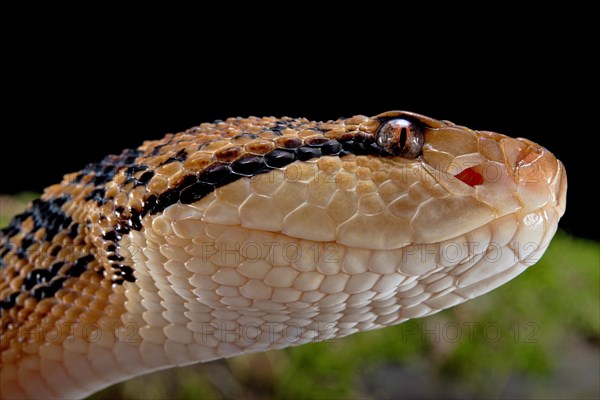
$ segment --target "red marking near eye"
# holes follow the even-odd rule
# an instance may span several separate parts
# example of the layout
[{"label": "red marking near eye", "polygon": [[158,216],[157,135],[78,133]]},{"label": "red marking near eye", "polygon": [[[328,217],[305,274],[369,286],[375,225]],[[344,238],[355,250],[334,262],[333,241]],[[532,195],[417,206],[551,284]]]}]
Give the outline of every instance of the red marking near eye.
[{"label": "red marking near eye", "polygon": [[484,181],[483,176],[471,168],[468,168],[454,176],[468,185],[474,187],[472,186],[481,185]]}]

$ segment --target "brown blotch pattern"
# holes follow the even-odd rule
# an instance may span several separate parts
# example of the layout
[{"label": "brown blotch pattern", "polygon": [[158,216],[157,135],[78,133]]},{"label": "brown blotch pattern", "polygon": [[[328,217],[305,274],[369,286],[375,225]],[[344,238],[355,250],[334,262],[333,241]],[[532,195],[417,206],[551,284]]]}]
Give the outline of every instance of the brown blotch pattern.
[{"label": "brown blotch pattern", "polygon": [[134,262],[119,245],[120,239],[131,231],[142,229],[141,219],[148,213],[154,214],[177,202],[193,202],[233,180],[285,167],[292,162],[328,155],[382,153],[373,143],[374,132],[380,121],[360,116],[349,119],[321,122],[288,118],[235,118],[203,124],[180,133],[166,135],[163,139],[146,142],[136,150],[125,150],[119,155],[110,155],[98,163],[89,165],[77,173],[66,175],[61,183],[48,187],[40,199],[33,202],[24,213],[14,218],[9,227],[0,232],[0,321],[3,338],[0,345],[4,358],[14,353],[3,351],[12,345],[39,345],[41,338],[34,332],[39,327],[56,326],[59,330],[75,321],[99,322],[102,326],[116,323],[125,310],[122,283],[135,281]]}]

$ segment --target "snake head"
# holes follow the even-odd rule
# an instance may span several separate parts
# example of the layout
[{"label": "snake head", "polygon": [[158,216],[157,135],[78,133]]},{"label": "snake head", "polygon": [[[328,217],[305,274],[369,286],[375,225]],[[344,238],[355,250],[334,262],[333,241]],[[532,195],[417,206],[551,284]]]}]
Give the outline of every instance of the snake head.
[{"label": "snake head", "polygon": [[[406,111],[391,111],[372,117],[360,116],[318,123],[303,119],[239,118],[213,124],[204,124],[184,134],[192,144],[202,142],[194,153],[169,138],[145,144],[146,161],[157,172],[147,185],[162,190],[151,212],[158,212],[176,203],[190,204],[202,214],[202,220],[208,223],[240,226],[247,229],[281,233],[291,238],[322,242],[335,242],[345,246],[375,249],[397,249],[412,243],[435,243],[457,237],[487,225],[507,215],[521,216],[541,211],[549,232],[553,232],[565,208],[566,178],[562,164],[547,150],[526,139],[515,139],[496,133],[475,130]],[[172,163],[168,157],[170,147],[176,148],[181,157]]]},{"label": "snake head", "polygon": [[[554,232],[553,226],[564,213],[566,204],[566,175],[563,165],[545,148],[527,139],[510,137],[489,131],[477,131],[445,121],[441,121],[411,112],[391,111],[361,121],[360,129],[374,138],[379,138],[384,130],[389,138],[390,125],[406,126],[406,137],[411,138],[410,129],[420,136],[418,150],[410,157],[384,154],[371,169],[371,177],[378,177],[377,167],[391,163],[393,171],[389,180],[379,183],[375,197],[382,198],[385,204],[384,219],[397,222],[402,228],[402,233],[387,232],[381,236],[400,238],[392,247],[400,242],[432,243],[458,236],[509,214],[522,215],[544,209],[549,231]],[[396,141],[407,141],[400,132],[396,137]],[[379,227],[388,225],[382,222],[374,224]],[[382,146],[384,151],[394,146]],[[355,244],[362,240],[350,240]]]}]

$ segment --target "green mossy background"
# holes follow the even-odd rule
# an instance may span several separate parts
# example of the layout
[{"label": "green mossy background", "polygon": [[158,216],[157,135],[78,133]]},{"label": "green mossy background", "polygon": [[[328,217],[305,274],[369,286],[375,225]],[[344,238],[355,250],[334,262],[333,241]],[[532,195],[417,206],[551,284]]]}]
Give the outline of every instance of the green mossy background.
[{"label": "green mossy background", "polygon": [[[262,399],[421,398],[478,399],[483,398],[600,399],[600,243],[576,238],[559,231],[542,259],[517,278],[486,295],[427,318],[413,320],[401,325],[354,335],[333,342],[317,343],[168,370],[136,378],[93,395],[90,399]],[[0,196],[0,227],[6,226],[11,216],[20,211],[36,194],[25,193],[14,196]]]}]

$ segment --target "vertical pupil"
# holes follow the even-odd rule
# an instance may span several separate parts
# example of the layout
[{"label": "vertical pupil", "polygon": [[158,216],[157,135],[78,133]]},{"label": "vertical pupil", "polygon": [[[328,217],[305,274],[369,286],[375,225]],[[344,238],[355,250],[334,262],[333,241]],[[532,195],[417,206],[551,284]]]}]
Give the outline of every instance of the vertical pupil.
[{"label": "vertical pupil", "polygon": [[405,127],[401,127],[399,145],[400,143],[400,149],[404,149],[406,144],[407,138],[407,128]]},{"label": "vertical pupil", "polygon": [[399,118],[385,122],[376,133],[375,139],[378,147],[390,154],[399,156],[410,159],[418,157],[421,152],[424,140],[423,132],[419,128],[419,126],[405,119]]}]

